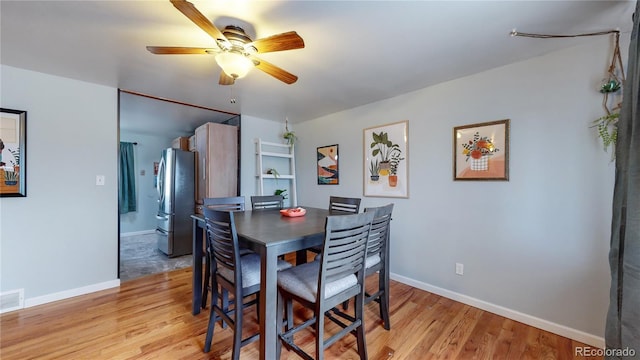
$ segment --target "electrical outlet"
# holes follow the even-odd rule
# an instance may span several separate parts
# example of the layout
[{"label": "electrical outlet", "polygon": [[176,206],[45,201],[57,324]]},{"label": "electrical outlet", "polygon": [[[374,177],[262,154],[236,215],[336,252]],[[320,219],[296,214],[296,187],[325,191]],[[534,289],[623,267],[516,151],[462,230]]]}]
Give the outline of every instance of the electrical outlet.
[{"label": "electrical outlet", "polygon": [[464,271],[464,265],[461,263],[456,263],[455,272],[458,275],[463,275]]},{"label": "electrical outlet", "polygon": [[100,186],[104,186],[105,184],[105,176],[103,175],[96,175],[96,185]]}]

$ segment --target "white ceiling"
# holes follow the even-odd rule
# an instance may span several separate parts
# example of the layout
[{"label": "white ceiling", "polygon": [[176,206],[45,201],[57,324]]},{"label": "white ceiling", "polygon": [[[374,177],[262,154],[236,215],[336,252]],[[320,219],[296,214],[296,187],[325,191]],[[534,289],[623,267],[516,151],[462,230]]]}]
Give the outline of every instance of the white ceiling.
[{"label": "white ceiling", "polygon": [[282,121],[287,118],[294,123],[381,100],[446,81],[540,55],[580,43],[584,38],[554,39],[536,39],[508,36],[512,29],[528,33],[571,34],[617,29],[630,32],[635,1],[286,1],[223,0],[191,1],[194,5],[220,29],[229,24],[241,26],[255,39],[294,30],[305,40],[305,49],[262,54],[262,58],[300,77],[294,85],[287,85],[256,69],[232,86],[218,86],[219,69],[211,55],[153,55],[144,48],[148,45],[165,46],[214,47],[213,40],[166,0],[94,1],[2,1],[0,5],[1,63],[12,66],[119,88],[229,112]]}]

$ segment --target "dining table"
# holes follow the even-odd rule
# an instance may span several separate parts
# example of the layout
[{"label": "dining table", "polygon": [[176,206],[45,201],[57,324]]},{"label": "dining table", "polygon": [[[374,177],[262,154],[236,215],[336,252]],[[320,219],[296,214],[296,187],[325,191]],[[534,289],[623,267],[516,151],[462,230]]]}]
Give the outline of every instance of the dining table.
[{"label": "dining table", "polygon": [[[323,245],[326,220],[330,210],[310,207],[302,207],[307,211],[303,216],[293,217],[282,215],[278,209],[270,210],[242,211],[234,212],[235,225],[240,246],[247,248],[259,254],[261,261],[261,271],[259,311],[261,315],[259,319],[260,333],[260,359],[275,359],[276,355],[277,336],[276,327],[277,297],[277,261],[279,256],[293,252],[297,253],[296,262],[306,262],[306,249]],[[200,313],[203,285],[203,271],[202,267],[205,220],[203,215],[195,214],[191,216],[193,220],[193,237],[192,312],[194,316]]]}]

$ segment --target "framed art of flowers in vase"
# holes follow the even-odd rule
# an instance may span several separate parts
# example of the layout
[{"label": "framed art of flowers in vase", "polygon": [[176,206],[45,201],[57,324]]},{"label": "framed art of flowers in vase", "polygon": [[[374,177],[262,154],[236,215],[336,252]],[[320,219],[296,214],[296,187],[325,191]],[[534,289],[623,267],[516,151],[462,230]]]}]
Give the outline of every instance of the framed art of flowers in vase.
[{"label": "framed art of flowers in vase", "polygon": [[509,143],[509,119],[496,121],[453,127],[453,172],[454,180],[495,180],[508,181]]}]

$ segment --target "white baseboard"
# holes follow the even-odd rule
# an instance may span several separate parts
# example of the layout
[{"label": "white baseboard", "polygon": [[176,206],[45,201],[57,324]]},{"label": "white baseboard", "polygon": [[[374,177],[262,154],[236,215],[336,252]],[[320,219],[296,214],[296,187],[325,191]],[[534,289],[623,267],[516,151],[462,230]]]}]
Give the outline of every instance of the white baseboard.
[{"label": "white baseboard", "polygon": [[556,334],[580,342],[602,349],[606,347],[604,338],[539,318],[497,305],[465,295],[399,275],[391,273],[389,278],[419,289],[433,293],[495,314]]},{"label": "white baseboard", "polygon": [[120,235],[121,237],[132,236],[140,235],[155,234],[155,229],[151,230],[146,230],[131,232],[124,233],[120,233]]},{"label": "white baseboard", "polygon": [[26,308],[43,304],[60,300],[62,300],[77,296],[112,288],[119,287],[120,285],[120,279],[117,279],[95,284],[82,287],[36,297],[27,299],[25,299],[24,306]]}]

